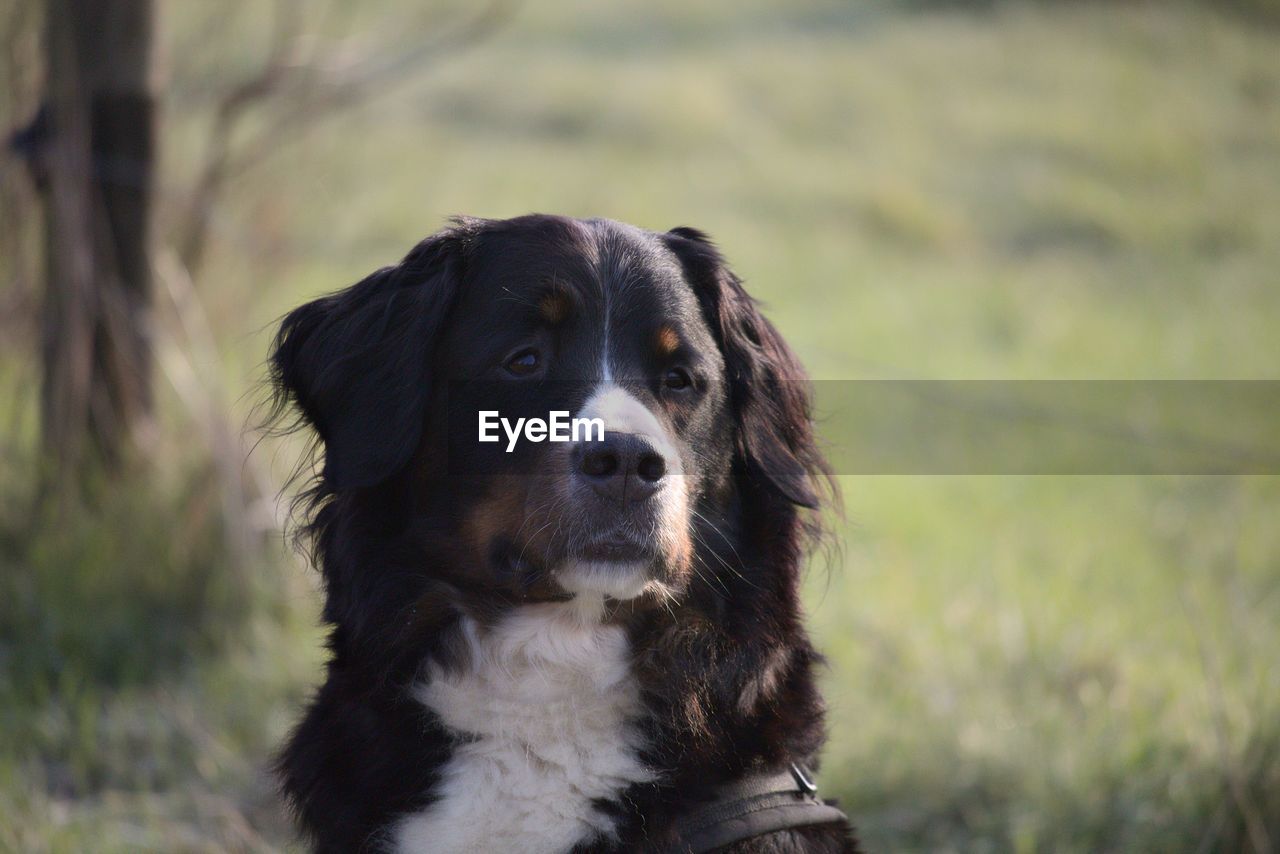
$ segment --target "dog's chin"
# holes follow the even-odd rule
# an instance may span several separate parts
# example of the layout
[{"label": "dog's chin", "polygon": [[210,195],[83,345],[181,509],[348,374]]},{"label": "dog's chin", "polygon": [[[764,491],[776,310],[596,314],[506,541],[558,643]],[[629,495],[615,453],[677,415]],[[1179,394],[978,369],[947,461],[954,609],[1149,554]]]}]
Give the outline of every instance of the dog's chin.
[{"label": "dog's chin", "polygon": [[651,561],[641,560],[570,559],[555,571],[554,577],[561,588],[572,594],[597,594],[620,600],[630,600],[642,595],[654,581]]}]

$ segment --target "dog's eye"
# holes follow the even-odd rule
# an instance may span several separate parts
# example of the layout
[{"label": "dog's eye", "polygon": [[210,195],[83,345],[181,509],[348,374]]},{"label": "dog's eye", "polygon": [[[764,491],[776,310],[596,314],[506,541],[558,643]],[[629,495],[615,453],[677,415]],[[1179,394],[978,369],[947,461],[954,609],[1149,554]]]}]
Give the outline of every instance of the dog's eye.
[{"label": "dog's eye", "polygon": [[668,369],[664,377],[663,384],[668,389],[677,391],[686,389],[692,385],[692,378],[686,369],[679,367]]},{"label": "dog's eye", "polygon": [[517,376],[527,376],[537,371],[541,363],[540,353],[534,348],[527,348],[517,352],[509,358],[505,364],[506,371]]}]

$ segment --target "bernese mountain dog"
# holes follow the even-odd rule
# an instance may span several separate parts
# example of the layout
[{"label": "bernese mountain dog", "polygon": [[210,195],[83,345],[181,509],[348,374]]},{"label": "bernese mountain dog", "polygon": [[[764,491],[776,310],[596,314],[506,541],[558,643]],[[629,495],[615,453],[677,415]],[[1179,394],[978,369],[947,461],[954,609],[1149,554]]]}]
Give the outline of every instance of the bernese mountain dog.
[{"label": "bernese mountain dog", "polygon": [[[315,851],[460,852],[852,852],[856,841],[843,813],[816,797],[808,775],[824,740],[823,707],[813,672],[820,662],[802,624],[798,582],[833,483],[812,431],[810,388],[799,362],[703,232],[683,227],[659,234],[611,221],[532,215],[506,220],[461,218],[415,246],[401,262],[286,315],[270,356],[278,416],[314,433],[322,462],[301,498],[302,536],[323,576],[329,657],[324,681],[277,759],[284,794]],[[566,412],[588,427],[564,442],[538,429],[481,442],[483,418],[526,425]]]}]

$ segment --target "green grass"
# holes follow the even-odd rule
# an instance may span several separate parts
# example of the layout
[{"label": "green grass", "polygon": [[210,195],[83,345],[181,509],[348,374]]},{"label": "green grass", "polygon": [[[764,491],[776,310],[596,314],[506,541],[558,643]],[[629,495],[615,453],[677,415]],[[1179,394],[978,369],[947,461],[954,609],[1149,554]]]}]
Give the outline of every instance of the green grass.
[{"label": "green grass", "polygon": [[[1280,32],[1249,17],[1184,4],[996,4],[977,12],[930,4],[584,3],[524,5],[493,39],[293,141],[230,187],[198,288],[221,347],[222,381],[238,396],[258,379],[272,320],[290,307],[392,260],[451,213],[505,216],[536,210],[614,217],[657,229],[692,224],[713,234],[818,378],[1275,378],[1280,350]],[[842,552],[831,573],[812,572],[808,597],[815,633],[827,656],[832,737],[821,782],[854,816],[872,850],[1240,850],[1250,844],[1248,821],[1280,846],[1280,479],[1273,477],[846,477]],[[254,850],[289,844],[264,768],[320,662],[313,580],[275,547],[230,586],[215,502],[181,410],[164,387],[167,438],[154,453],[163,474],[128,486],[100,512],[57,526],[24,510],[28,470],[6,460],[0,563],[0,850]],[[255,6],[213,30],[211,12],[167,8],[174,69],[165,166],[170,187],[189,176],[207,126],[206,81],[237,78],[264,42]],[[316,24],[333,34],[356,26],[394,42],[408,13],[370,4]],[[0,363],[5,399],[29,411],[30,359],[10,346]],[[29,447],[33,419],[19,415],[9,449]]]},{"label": "green grass", "polygon": [[[265,848],[264,835],[279,840],[289,838],[265,768],[269,751],[287,730],[294,704],[318,665],[320,636],[314,625],[314,586],[274,548],[249,564],[230,564],[207,471],[198,470],[168,477],[160,474],[113,488],[103,506],[59,520],[53,513],[34,513],[14,494],[6,494],[0,529],[0,805],[0,851],[243,850]],[[181,452],[169,447],[168,459],[180,459]]]}]

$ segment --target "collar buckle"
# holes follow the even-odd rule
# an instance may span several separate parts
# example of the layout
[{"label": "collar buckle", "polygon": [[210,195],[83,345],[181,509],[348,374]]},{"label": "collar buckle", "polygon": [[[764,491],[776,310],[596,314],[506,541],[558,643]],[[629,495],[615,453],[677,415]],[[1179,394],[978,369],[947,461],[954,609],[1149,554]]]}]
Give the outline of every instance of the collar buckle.
[{"label": "collar buckle", "polygon": [[811,797],[816,796],[817,790],[816,784],[812,778],[811,773],[807,767],[799,763],[791,762],[789,768],[791,773],[801,791],[807,796]]}]

